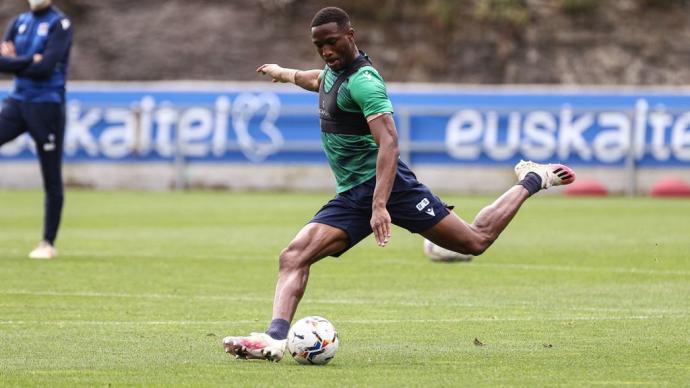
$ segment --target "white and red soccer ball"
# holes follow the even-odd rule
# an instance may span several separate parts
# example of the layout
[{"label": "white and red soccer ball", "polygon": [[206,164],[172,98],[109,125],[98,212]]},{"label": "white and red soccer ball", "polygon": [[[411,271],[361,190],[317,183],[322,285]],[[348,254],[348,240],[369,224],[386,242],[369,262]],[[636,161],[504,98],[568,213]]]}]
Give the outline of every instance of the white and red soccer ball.
[{"label": "white and red soccer ball", "polygon": [[287,346],[288,350],[294,359],[300,364],[323,365],[331,361],[335,355],[339,345],[339,341],[337,332],[335,328],[327,319],[317,316],[309,316],[299,320],[290,328],[287,339]]}]

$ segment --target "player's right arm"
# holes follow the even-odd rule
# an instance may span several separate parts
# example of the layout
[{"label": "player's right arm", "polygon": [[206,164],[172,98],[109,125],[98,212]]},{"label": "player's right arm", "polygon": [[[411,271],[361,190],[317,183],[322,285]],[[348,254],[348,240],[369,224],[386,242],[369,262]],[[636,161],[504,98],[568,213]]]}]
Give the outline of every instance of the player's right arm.
[{"label": "player's right arm", "polygon": [[12,57],[0,56],[0,72],[11,73],[15,73],[20,71],[24,69],[30,65],[34,60],[32,56]]},{"label": "player's right arm", "polygon": [[14,73],[22,70],[32,63],[33,58],[30,55],[26,56],[17,57],[15,47],[13,43],[14,36],[16,35],[16,30],[15,26],[16,22],[16,17],[8,26],[0,43],[0,72]]},{"label": "player's right arm", "polygon": [[8,25],[3,35],[2,41],[5,42],[13,42],[16,34],[16,26],[17,18],[19,17],[15,17]]},{"label": "player's right arm", "polygon": [[284,68],[276,64],[265,64],[256,69],[256,72],[270,76],[274,82],[280,82],[284,83],[289,82],[301,87],[307,90],[316,92],[319,90],[320,82],[320,75],[322,71],[318,69],[308,70],[301,70]]}]

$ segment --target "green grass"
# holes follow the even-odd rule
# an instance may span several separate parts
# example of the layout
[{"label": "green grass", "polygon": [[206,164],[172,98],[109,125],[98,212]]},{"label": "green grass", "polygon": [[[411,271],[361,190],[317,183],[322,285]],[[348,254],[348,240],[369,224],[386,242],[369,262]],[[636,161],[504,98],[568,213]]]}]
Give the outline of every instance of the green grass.
[{"label": "green grass", "polygon": [[[41,235],[42,195],[37,192],[0,192],[0,385],[86,386],[175,385],[208,386],[495,386],[688,385],[690,376],[690,200],[613,199],[578,199],[542,196],[529,201],[493,248],[472,263],[434,264],[421,255],[421,238],[396,227],[389,247],[379,249],[370,237],[340,259],[326,259],[313,267],[310,283],[296,317],[317,314],[329,318],[340,331],[341,347],[332,363],[324,367],[304,367],[287,358],[278,364],[230,360],[221,350],[221,337],[263,330],[270,316],[278,253],[330,195],[326,194],[138,193],[69,191],[59,241],[60,259],[48,262],[26,260],[26,255]],[[490,197],[446,197],[464,218],[471,219]],[[475,346],[475,337],[486,345]]]}]

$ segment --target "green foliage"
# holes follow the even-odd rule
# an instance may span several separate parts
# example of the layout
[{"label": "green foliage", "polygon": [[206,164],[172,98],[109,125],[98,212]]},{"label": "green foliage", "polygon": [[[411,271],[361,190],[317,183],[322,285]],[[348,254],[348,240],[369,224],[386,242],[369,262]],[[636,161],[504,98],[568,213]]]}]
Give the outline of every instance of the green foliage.
[{"label": "green foliage", "polygon": [[530,15],[529,8],[526,1],[522,0],[477,0],[475,6],[474,11],[475,17],[479,20],[493,23],[506,24],[516,27],[523,27],[527,25],[530,19]]},{"label": "green foliage", "polygon": [[[389,246],[379,249],[370,237],[339,259],[324,259],[311,269],[310,283],[296,316],[320,314],[334,322],[342,340],[338,355],[325,367],[302,367],[288,358],[278,364],[231,360],[221,351],[221,337],[263,330],[270,319],[278,253],[331,194],[279,194],[78,192],[69,190],[58,247],[62,256],[54,261],[32,261],[24,257],[39,236],[42,216],[42,192],[0,192],[0,376],[3,386],[178,386],[301,387],[326,383],[329,387],[584,386],[685,386],[690,379],[688,342],[690,330],[690,248],[688,242],[690,200],[652,200],[643,198],[577,199],[538,195],[528,201],[492,249],[471,263],[436,264],[423,257],[420,237],[395,227]],[[468,220],[493,197],[445,197]]]},{"label": "green foliage", "polygon": [[577,16],[581,15],[590,16],[597,12],[601,4],[601,0],[560,0],[560,7],[566,14],[570,15]]},{"label": "green foliage", "polygon": [[687,7],[690,1],[687,0],[637,0],[643,5],[652,8],[670,8],[678,6],[682,6]]},{"label": "green foliage", "polygon": [[458,1],[450,0],[432,0],[427,2],[426,7],[426,13],[439,22],[441,26],[448,28],[458,24],[458,11],[461,6]]}]

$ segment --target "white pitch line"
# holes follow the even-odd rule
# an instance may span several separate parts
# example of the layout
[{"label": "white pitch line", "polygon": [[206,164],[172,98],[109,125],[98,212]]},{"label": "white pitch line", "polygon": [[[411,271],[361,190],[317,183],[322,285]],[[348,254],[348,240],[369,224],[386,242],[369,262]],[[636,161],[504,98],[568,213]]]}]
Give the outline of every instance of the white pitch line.
[{"label": "white pitch line", "polygon": [[[391,319],[369,320],[364,319],[346,320],[338,320],[342,324],[384,324],[413,323],[422,324],[445,323],[490,322],[554,321],[624,321],[670,319],[687,319],[688,315],[667,316],[632,315],[619,317],[597,317],[579,316],[557,317],[473,317],[446,319]],[[184,326],[209,325],[218,325],[233,326],[251,324],[256,324],[258,320],[220,321],[202,321],[184,320],[178,321],[174,320],[162,321],[106,321],[86,320],[62,321],[38,320],[0,320],[0,325],[10,326],[15,325],[40,325],[87,326],[129,326],[146,325],[155,326],[178,325]]]},{"label": "white pitch line", "polygon": [[634,268],[606,267],[599,268],[595,267],[577,267],[571,266],[549,265],[523,264],[499,263],[492,263],[476,262],[471,264],[481,267],[504,269],[538,270],[551,271],[580,272],[612,273],[631,274],[653,275],[670,276],[690,276],[690,271],[670,270],[655,270]]},{"label": "white pitch line", "polygon": [[[435,298],[427,301],[391,301],[368,299],[344,299],[340,298],[324,299],[317,299],[305,298],[302,302],[307,304],[381,306],[430,307],[448,307],[477,308],[499,310],[508,308],[541,309],[551,309],[553,307],[537,303],[531,300],[515,301],[502,304],[491,304],[480,302],[476,303],[461,301]],[[0,295],[18,295],[64,297],[107,298],[182,300],[248,302],[259,302],[268,304],[272,301],[270,296],[224,295],[186,295],[164,294],[137,294],[109,292],[66,292],[44,291],[14,290],[0,290]],[[684,314],[690,310],[675,310],[652,308],[634,308],[583,306],[562,306],[558,308],[571,311],[613,313],[661,314]]]},{"label": "white pitch line", "polygon": [[97,326],[120,326],[143,325],[151,325],[153,326],[160,325],[232,325],[255,324],[259,322],[256,320],[224,321],[97,321],[93,320],[89,321],[84,320],[66,321],[47,321],[25,320],[8,320],[4,321],[0,321],[0,325],[55,325],[86,326],[90,325]]},{"label": "white pitch line", "polygon": [[43,291],[13,290],[0,290],[0,294],[11,295],[49,296],[64,297],[89,297],[104,298],[104,297],[119,298],[163,299],[205,300],[246,301],[254,302],[258,301],[271,301],[265,297],[251,296],[240,296],[194,295],[157,294],[136,294],[112,292],[65,292]]},{"label": "white pitch line", "polygon": [[[176,255],[169,252],[164,253],[148,252],[137,252],[107,251],[100,250],[98,251],[68,251],[62,252],[60,257],[62,261],[69,260],[70,257],[81,258],[102,258],[107,257],[120,258],[163,259],[189,259],[239,261],[265,261],[272,260],[277,262],[279,252],[272,256],[268,256],[259,258],[253,257],[234,257],[222,254],[216,255],[182,254]],[[8,254],[17,255],[24,255],[26,252],[14,249],[7,251]]]},{"label": "white pitch line", "polygon": [[[13,290],[0,290],[0,295],[19,295],[40,296],[63,297],[125,298],[142,299],[195,300],[250,302],[259,302],[272,303],[272,296],[265,296],[201,295],[148,294],[109,293],[107,292],[65,292],[43,291]],[[445,301],[441,303],[418,302],[404,301],[386,301],[367,299],[313,299],[305,298],[304,303],[327,304],[360,305],[381,305],[421,307],[425,306],[446,305],[451,302],[453,306],[470,307],[485,307],[491,306],[483,303],[472,303],[451,301]],[[522,302],[518,305],[523,306]]]},{"label": "white pitch line", "polygon": [[685,319],[689,315],[678,315],[674,316],[662,315],[657,316],[645,315],[634,315],[632,316],[610,317],[594,317],[582,316],[560,317],[475,317],[448,319],[423,319],[401,320],[359,320],[341,321],[345,323],[362,324],[377,324],[400,323],[452,323],[475,322],[500,322],[523,321],[612,321],[635,320],[672,319]]},{"label": "white pitch line", "polygon": [[[534,264],[504,263],[488,263],[478,259],[467,266],[486,267],[500,269],[512,269],[569,272],[585,272],[631,274],[646,275],[669,276],[690,276],[690,271],[676,270],[662,270],[621,267],[588,267]],[[77,251],[62,254],[67,258],[71,256],[76,257],[115,257],[120,256],[128,258],[139,258],[152,259],[161,258],[161,253],[146,253],[140,252],[136,253],[126,252],[91,252]],[[228,261],[277,261],[277,255],[258,258],[254,257],[234,257],[226,255],[181,255],[177,256],[166,253],[166,258],[183,259],[217,260]],[[398,265],[405,265],[411,263],[405,260],[387,260]],[[415,261],[412,265],[418,265],[420,262]]]}]

